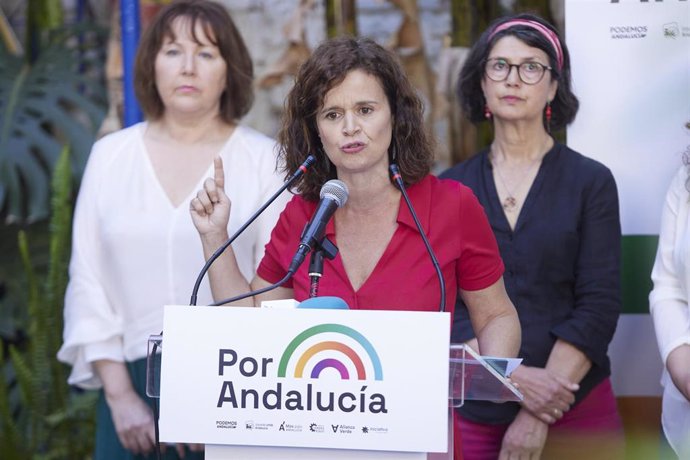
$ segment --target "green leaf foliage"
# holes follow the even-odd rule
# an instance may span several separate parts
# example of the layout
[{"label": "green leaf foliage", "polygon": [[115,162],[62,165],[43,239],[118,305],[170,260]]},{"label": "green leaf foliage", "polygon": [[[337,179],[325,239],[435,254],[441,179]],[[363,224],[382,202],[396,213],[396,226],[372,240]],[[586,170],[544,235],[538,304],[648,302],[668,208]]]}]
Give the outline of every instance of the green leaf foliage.
[{"label": "green leaf foliage", "polygon": [[27,0],[26,17],[27,24],[26,31],[26,46],[29,51],[29,57],[32,58],[41,49],[45,32],[62,26],[64,18],[64,13],[62,3],[54,0]]},{"label": "green leaf foliage", "polygon": [[107,101],[103,71],[104,56],[103,31],[83,25],[54,31],[32,65],[23,56],[15,56],[0,47],[0,206],[7,221],[34,221],[47,217],[49,209],[49,181],[64,144],[69,145],[72,153],[72,170],[76,177],[80,177],[97,130],[106,112]]},{"label": "green leaf foliage", "polygon": [[0,363],[3,363],[2,372],[0,376],[0,452],[3,452],[3,457],[9,460],[22,459],[22,434],[19,429],[19,425],[15,421],[13,415],[14,412],[11,400],[13,399],[11,396],[13,388],[11,383],[16,381],[13,370],[6,362],[3,347],[0,347]]},{"label": "green leaf foliage", "polygon": [[47,274],[37,274],[32,261],[29,241],[24,232],[19,232],[18,239],[19,252],[27,280],[26,301],[29,312],[26,339],[8,347],[8,357],[0,347],[0,361],[4,378],[0,378],[0,451],[3,459],[27,459],[40,460],[63,459],[87,459],[92,452],[95,427],[96,392],[77,392],[66,384],[66,367],[55,358],[61,343],[63,301],[67,282],[67,268],[70,248],[72,179],[69,150],[64,147],[55,164],[52,185],[52,211],[50,225],[50,254]]}]

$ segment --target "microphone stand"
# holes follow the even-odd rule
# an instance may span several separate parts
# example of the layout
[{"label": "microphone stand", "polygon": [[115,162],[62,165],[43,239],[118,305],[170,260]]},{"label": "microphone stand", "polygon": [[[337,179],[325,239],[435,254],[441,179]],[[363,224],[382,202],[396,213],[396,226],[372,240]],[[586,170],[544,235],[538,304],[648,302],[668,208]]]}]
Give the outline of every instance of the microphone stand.
[{"label": "microphone stand", "polygon": [[401,192],[418,230],[422,238],[430,257],[438,278],[440,286],[440,312],[445,312],[446,310],[445,304],[446,292],[445,283],[441,269],[438,261],[429,242],[408,196],[398,167],[395,163],[389,165],[389,171],[393,182]]},{"label": "microphone stand", "polygon": [[324,256],[330,260],[332,260],[337,255],[338,249],[328,238],[324,238],[322,242],[318,244],[315,249],[311,254],[308,274],[310,278],[310,285],[309,298],[313,298],[318,296],[319,281],[323,273],[323,262]]},{"label": "microphone stand", "polygon": [[319,248],[311,253],[309,269],[308,274],[310,279],[310,283],[309,298],[314,298],[318,296],[318,292],[319,282],[323,272],[323,251]]}]

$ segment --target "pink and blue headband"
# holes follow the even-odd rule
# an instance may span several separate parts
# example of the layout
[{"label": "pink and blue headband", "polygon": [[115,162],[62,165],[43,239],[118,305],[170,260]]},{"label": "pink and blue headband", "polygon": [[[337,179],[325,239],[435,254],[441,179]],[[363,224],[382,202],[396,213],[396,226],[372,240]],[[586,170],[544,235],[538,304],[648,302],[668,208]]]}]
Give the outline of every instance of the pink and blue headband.
[{"label": "pink and blue headband", "polygon": [[563,66],[563,53],[560,42],[557,35],[551,29],[536,21],[524,19],[516,19],[507,21],[496,26],[489,35],[488,40],[489,41],[498,33],[512,27],[520,25],[529,27],[541,33],[550,43],[555,51],[558,65],[558,70],[561,71]]}]

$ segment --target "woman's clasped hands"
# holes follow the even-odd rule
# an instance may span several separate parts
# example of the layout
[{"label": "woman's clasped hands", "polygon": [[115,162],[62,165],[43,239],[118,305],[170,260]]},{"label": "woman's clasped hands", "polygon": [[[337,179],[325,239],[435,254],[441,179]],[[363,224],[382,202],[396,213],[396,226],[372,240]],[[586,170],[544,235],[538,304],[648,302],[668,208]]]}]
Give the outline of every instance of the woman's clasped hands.
[{"label": "woman's clasped hands", "polygon": [[524,397],[522,404],[523,408],[527,409],[531,414],[549,425],[554,423],[564,415],[575,401],[574,392],[579,389],[579,385],[551,372],[547,369],[520,365],[511,375],[511,380],[517,383]]}]

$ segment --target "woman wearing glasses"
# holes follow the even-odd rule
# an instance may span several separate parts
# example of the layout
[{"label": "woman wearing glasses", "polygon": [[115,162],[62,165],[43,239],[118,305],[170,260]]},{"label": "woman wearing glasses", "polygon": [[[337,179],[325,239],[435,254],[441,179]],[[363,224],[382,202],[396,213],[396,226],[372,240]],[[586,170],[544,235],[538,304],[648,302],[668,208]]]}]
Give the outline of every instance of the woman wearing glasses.
[{"label": "woman wearing glasses", "polygon": [[[510,375],[526,397],[521,405],[469,401],[459,410],[465,459],[552,458],[616,458],[622,454],[622,428],[609,378],[610,366],[606,351],[615,329],[620,308],[619,276],[620,262],[620,230],[617,191],[612,174],[606,167],[553,140],[549,132],[562,128],[575,118],[579,102],[572,92],[568,50],[554,27],[532,14],[502,18],[491,25],[474,46],[459,76],[458,93],[462,108],[472,122],[489,121],[493,126],[494,138],[490,146],[467,161],[445,172],[442,177],[457,179],[473,189],[487,213],[506,267],[505,278],[507,291],[518,311],[523,332],[520,356],[524,362]],[[465,306],[460,298],[456,305],[453,340],[476,345]]]}]

